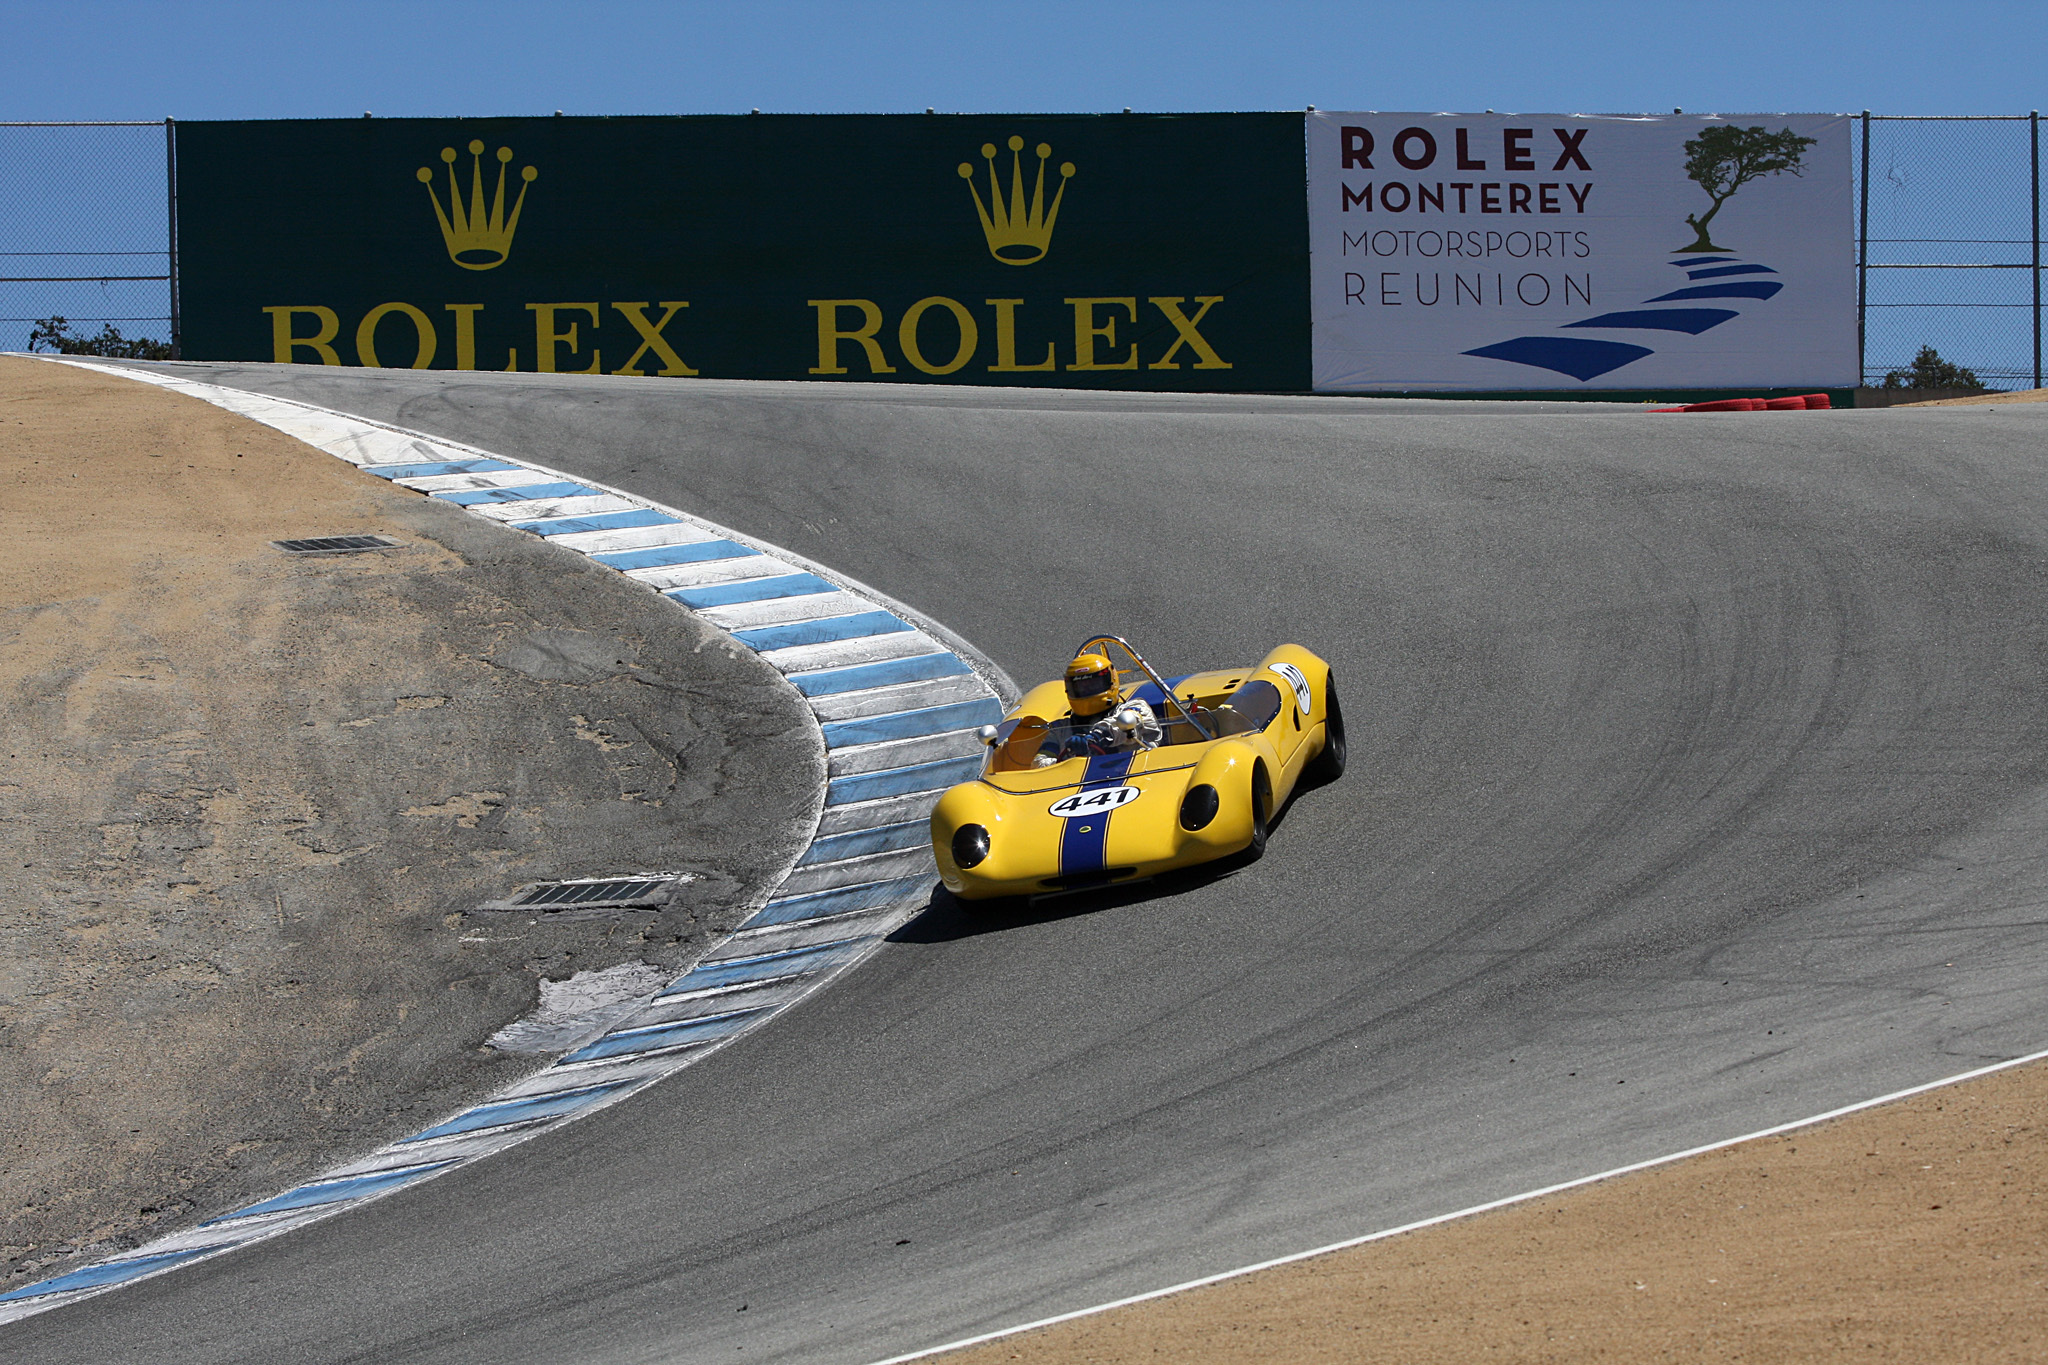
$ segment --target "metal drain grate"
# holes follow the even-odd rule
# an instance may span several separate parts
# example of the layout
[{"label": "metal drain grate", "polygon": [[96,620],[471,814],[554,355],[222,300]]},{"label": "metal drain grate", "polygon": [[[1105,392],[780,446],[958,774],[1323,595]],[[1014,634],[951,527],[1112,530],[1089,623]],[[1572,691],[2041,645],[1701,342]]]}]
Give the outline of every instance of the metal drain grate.
[{"label": "metal drain grate", "polygon": [[627,878],[594,878],[560,882],[532,884],[521,888],[505,900],[489,902],[479,908],[487,910],[560,912],[573,910],[614,909],[658,906],[666,900],[670,890],[676,883],[693,879],[689,873]]},{"label": "metal drain grate", "polygon": [[401,542],[381,535],[347,535],[298,539],[271,541],[274,548],[289,554],[346,554],[397,547]]}]

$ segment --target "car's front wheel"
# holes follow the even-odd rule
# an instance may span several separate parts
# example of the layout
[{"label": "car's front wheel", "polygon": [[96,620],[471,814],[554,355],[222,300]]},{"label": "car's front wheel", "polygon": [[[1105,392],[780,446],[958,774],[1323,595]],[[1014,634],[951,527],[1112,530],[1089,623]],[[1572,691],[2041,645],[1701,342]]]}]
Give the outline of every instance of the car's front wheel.
[{"label": "car's front wheel", "polygon": [[1272,808],[1271,786],[1264,766],[1261,762],[1254,767],[1249,793],[1252,822],[1251,841],[1242,855],[1245,862],[1258,860],[1265,851]]},{"label": "car's front wheel", "polygon": [[1346,736],[1340,703],[1333,676],[1326,683],[1325,699],[1326,729],[1324,746],[1310,767],[1310,775],[1318,782],[1332,781],[1341,776],[1345,768],[1347,756]]}]

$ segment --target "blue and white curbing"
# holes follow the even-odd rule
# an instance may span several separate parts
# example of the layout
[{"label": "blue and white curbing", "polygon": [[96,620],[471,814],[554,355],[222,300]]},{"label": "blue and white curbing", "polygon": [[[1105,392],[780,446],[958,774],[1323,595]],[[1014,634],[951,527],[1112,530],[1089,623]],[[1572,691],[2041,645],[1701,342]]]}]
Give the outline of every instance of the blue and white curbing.
[{"label": "blue and white curbing", "polygon": [[928,812],[943,788],[978,773],[982,752],[973,730],[998,718],[1017,690],[1002,671],[943,628],[863,585],[773,546],[615,489],[473,447],[294,401],[123,367],[64,361],[181,392],[263,423],[391,481],[580,553],[660,592],[758,652],[806,698],[822,729],[828,765],[823,807],[811,843],[763,907],[687,973],[620,1015],[606,1033],[483,1102],[302,1185],[109,1259],[0,1295],[2,1324],[292,1230],[477,1160],[623,1099],[765,1022],[866,955],[925,904],[936,877],[928,842]]}]

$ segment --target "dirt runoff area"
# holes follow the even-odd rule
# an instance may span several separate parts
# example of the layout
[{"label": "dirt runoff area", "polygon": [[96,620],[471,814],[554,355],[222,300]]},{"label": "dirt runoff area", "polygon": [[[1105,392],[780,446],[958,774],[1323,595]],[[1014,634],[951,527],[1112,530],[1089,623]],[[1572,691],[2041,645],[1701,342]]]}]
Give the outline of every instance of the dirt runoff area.
[{"label": "dirt runoff area", "polygon": [[1157,1365],[1341,1362],[1363,1365],[1470,1365],[1474,1362],[1875,1362],[1887,1365],[2048,1361],[2048,1065],[2036,1062],[1804,1129],[937,1357],[945,1365]]},{"label": "dirt runoff area", "polygon": [[[0,361],[0,1053],[0,1289],[8,1289],[279,1191],[347,1156],[422,1127],[548,1060],[484,1046],[494,1032],[535,1008],[540,985],[595,971],[677,973],[764,897],[809,837],[822,784],[822,743],[800,700],[763,662],[656,595],[576,556],[388,484],[267,428],[162,388],[48,362]],[[665,907],[581,919],[478,912],[530,880],[659,870],[694,872]],[[295,559],[271,540],[354,533],[388,534],[396,550]]]},{"label": "dirt runoff area", "polygon": [[1920,408],[1966,406],[1989,406],[2048,402],[2048,388],[2018,391],[2000,392],[1895,405],[1902,407]]}]

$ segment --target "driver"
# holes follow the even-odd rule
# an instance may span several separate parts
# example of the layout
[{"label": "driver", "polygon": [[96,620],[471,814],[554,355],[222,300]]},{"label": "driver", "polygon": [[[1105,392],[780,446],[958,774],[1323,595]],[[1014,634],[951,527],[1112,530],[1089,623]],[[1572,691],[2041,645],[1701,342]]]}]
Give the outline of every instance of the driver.
[{"label": "driver", "polygon": [[1071,721],[1050,733],[1036,760],[1043,767],[1069,758],[1126,752],[1157,747],[1164,733],[1150,705],[1141,699],[1123,699],[1112,662],[1102,654],[1082,653],[1070,663],[1064,674]]}]

